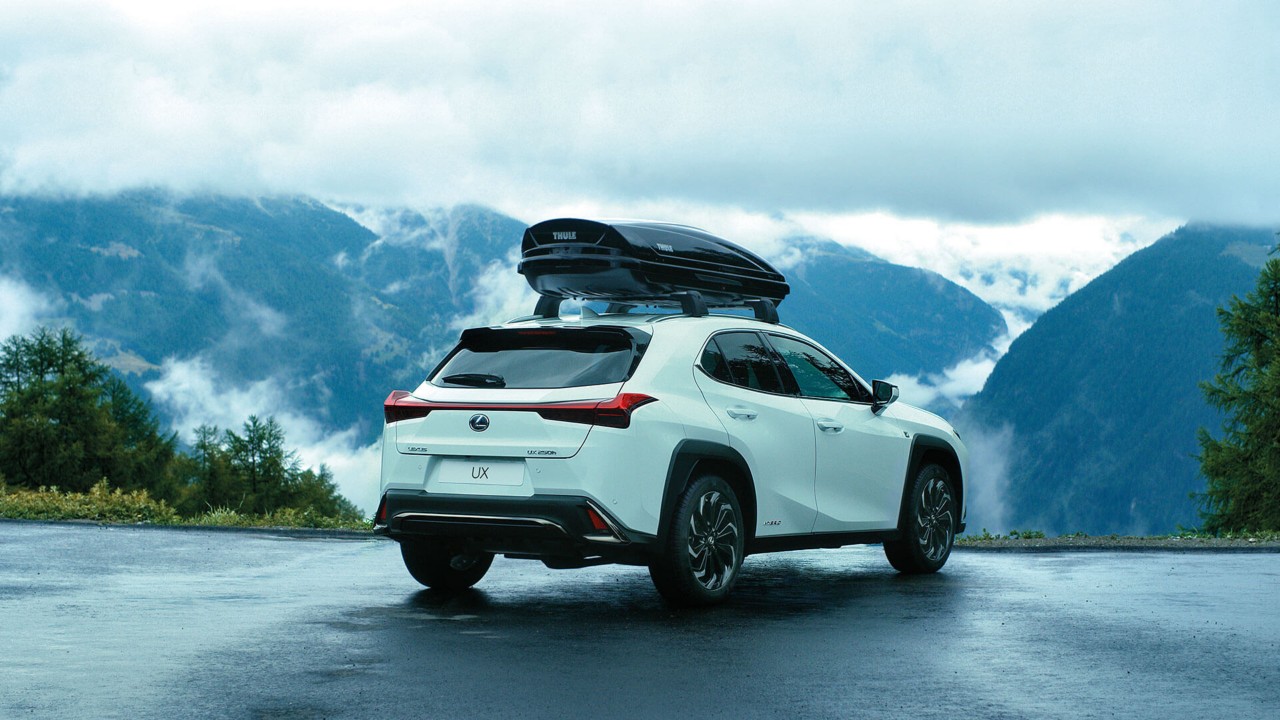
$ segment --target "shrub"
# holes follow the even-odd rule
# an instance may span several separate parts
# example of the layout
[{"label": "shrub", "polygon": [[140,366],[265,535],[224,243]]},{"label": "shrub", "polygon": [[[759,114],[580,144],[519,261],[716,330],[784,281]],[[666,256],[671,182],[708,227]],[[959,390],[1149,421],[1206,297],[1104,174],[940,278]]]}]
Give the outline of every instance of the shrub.
[{"label": "shrub", "polygon": [[110,488],[106,480],[101,480],[84,493],[59,491],[57,487],[42,487],[35,490],[18,488],[13,489],[0,485],[0,517],[39,520],[67,520],[74,519],[116,523],[137,523],[176,524],[179,516],[165,502],[151,498],[146,490],[125,491]]},{"label": "shrub", "polygon": [[274,527],[336,529],[371,529],[371,522],[360,519],[347,517],[336,517],[324,515],[311,508],[300,510],[293,508],[287,508],[263,514],[244,514],[230,508],[217,508],[207,512],[184,520],[183,524],[199,526],[248,527]]}]

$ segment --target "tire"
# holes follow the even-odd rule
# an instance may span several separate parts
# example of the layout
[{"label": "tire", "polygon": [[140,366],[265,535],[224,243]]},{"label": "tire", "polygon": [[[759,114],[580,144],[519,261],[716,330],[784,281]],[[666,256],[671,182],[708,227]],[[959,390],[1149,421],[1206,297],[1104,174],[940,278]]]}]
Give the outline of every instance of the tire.
[{"label": "tire", "polygon": [[400,545],[403,561],[410,574],[420,583],[433,589],[455,592],[472,587],[484,577],[493,562],[493,554],[480,552],[465,552],[443,545],[417,541],[403,541]]},{"label": "tire", "polygon": [[699,477],[685,490],[674,507],[668,536],[659,556],[649,567],[651,577],[657,590],[670,605],[684,607],[708,606],[724,601],[736,582],[743,558],[746,532],[738,499],[728,483],[716,475],[707,474]]},{"label": "tire", "polygon": [[901,539],[884,543],[885,554],[893,567],[902,573],[918,574],[935,572],[945,565],[953,546],[958,512],[954,486],[947,470],[938,464],[928,464],[919,471],[907,497]]}]

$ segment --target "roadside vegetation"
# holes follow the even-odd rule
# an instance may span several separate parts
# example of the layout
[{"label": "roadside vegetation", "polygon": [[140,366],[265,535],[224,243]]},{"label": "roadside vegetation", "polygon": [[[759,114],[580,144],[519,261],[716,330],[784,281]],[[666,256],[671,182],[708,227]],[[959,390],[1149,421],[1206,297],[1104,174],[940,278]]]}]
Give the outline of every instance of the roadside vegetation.
[{"label": "roadside vegetation", "polygon": [[85,493],[64,491],[57,488],[13,488],[0,483],[0,518],[48,521],[90,521],[107,524],[148,524],[172,526],[306,528],[359,530],[370,530],[371,522],[362,518],[336,517],[320,514],[309,508],[301,510],[288,508],[261,514],[243,513],[227,508],[219,508],[188,516],[180,515],[164,501],[155,499],[145,490],[124,491],[119,488],[112,489],[106,481],[101,481]]},{"label": "roadside vegetation", "polygon": [[284,431],[273,418],[248,417],[239,432],[205,425],[197,429],[191,449],[181,448],[176,433],[163,434],[150,406],[107,366],[99,362],[72,331],[41,329],[28,336],[13,336],[0,345],[0,517],[41,520],[85,520],[120,523],[337,528],[369,528],[369,523],[357,507],[339,494],[328,467],[304,468],[294,451],[287,447]]},{"label": "roadside vegetation", "polygon": [[1103,535],[1091,535],[1081,532],[1050,536],[1039,530],[1012,530],[1005,534],[992,534],[985,528],[979,533],[964,534],[956,537],[956,546],[977,548],[990,547],[1008,548],[1029,547],[1122,547],[1130,546],[1171,547],[1200,545],[1218,547],[1246,547],[1256,545],[1274,546],[1280,543],[1280,531],[1220,531],[1215,533],[1197,529],[1181,529],[1174,534],[1149,536]]}]

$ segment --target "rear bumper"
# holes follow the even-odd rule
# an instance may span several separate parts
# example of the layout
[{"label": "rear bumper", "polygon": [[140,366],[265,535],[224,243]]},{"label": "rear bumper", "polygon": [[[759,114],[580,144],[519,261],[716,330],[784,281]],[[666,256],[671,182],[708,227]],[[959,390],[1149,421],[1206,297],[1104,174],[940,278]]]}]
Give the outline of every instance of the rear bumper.
[{"label": "rear bumper", "polygon": [[[536,494],[530,497],[505,497],[435,494],[411,490],[389,490],[384,497],[386,522],[375,526],[374,531],[398,541],[429,541],[449,543],[472,550],[522,557],[532,557],[567,565],[592,560],[631,564],[648,564],[655,547],[655,537],[626,527],[599,505],[585,497]],[[605,529],[597,528],[591,518],[591,511],[604,521]]]}]

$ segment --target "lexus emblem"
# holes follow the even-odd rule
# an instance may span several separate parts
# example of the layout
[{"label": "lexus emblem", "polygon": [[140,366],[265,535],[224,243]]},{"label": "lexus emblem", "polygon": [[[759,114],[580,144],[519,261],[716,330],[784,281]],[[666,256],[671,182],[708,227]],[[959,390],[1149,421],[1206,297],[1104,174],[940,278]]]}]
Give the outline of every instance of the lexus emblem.
[{"label": "lexus emblem", "polygon": [[469,421],[469,425],[472,430],[478,432],[482,432],[488,429],[490,425],[490,420],[485,414],[476,414],[471,417]]}]

